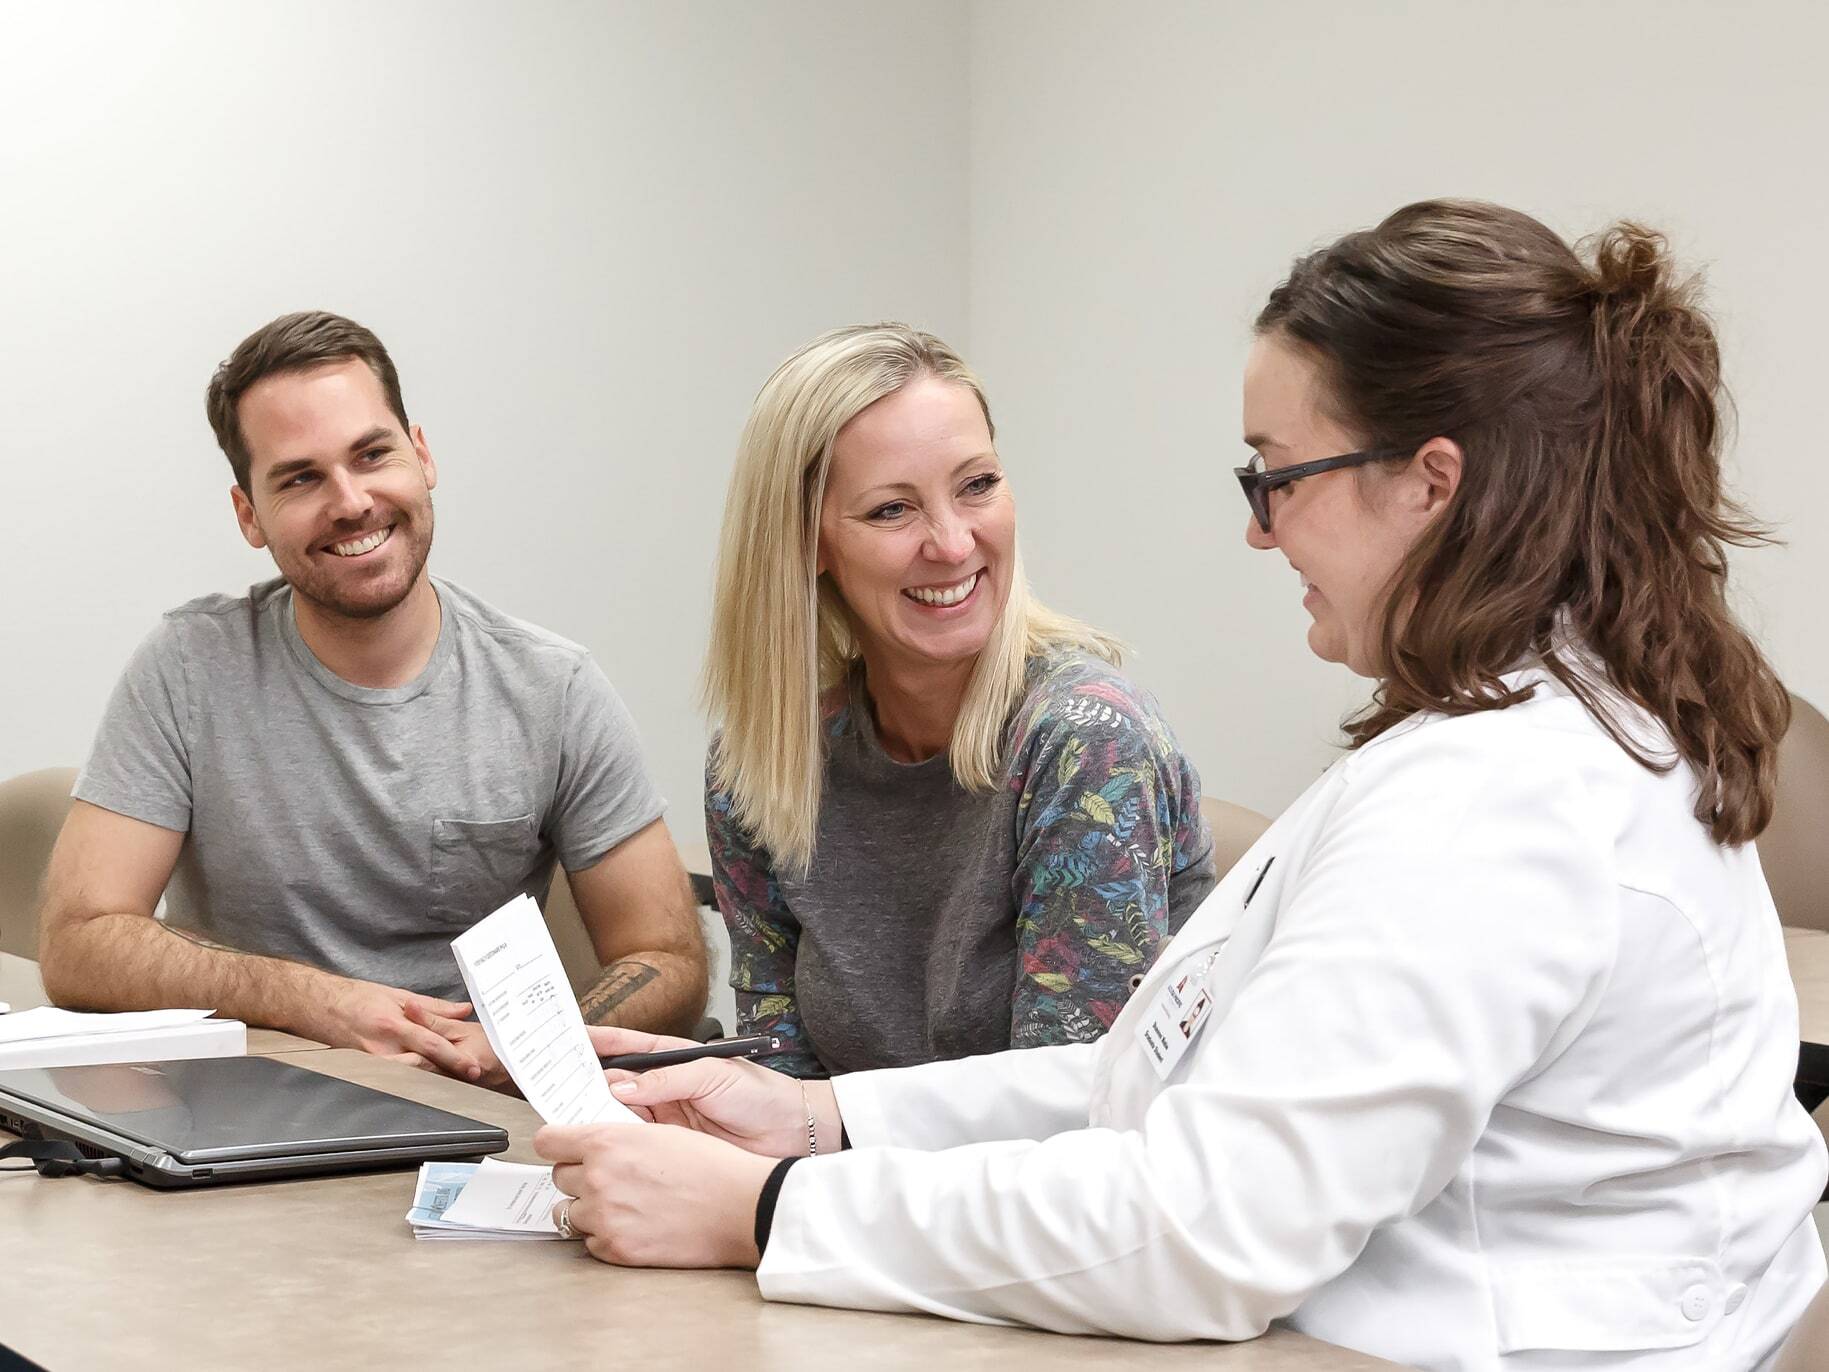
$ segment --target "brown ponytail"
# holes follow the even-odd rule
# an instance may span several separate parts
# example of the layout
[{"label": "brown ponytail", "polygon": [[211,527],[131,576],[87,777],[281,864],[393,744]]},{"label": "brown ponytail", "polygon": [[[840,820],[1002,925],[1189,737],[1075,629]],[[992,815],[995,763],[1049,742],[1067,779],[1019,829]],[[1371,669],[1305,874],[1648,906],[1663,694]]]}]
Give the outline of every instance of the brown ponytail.
[{"label": "brown ponytail", "polygon": [[1599,658],[1614,688],[1658,719],[1700,780],[1694,812],[1720,843],[1741,843],[1761,832],[1771,816],[1776,745],[1789,721],[1789,697],[1756,646],[1734,620],[1726,600],[1726,547],[1770,540],[1723,492],[1720,473],[1721,387],[1718,346],[1692,280],[1676,280],[1660,235],[1622,222],[1592,240],[1590,268],[1553,232],[1527,215],[1479,202],[1437,201],[1413,205],[1298,262],[1257,319],[1259,331],[1283,334],[1319,359],[1341,413],[1367,447],[1417,447],[1436,435],[1455,439],[1466,456],[1460,489],[1392,577],[1380,627],[1383,673],[1372,703],[1346,725],[1355,747],[1420,709],[1462,714],[1517,702],[1500,678],[1530,654],[1542,658],[1628,752],[1656,771],[1675,765],[1630,737],[1559,643],[1569,634]]}]

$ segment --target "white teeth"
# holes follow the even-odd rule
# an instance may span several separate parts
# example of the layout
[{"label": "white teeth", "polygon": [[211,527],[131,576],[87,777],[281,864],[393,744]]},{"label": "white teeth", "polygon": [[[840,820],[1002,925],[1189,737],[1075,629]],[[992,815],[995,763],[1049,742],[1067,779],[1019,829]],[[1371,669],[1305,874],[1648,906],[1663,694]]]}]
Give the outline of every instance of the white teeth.
[{"label": "white teeth", "polygon": [[392,532],[392,526],[388,526],[358,540],[332,545],[330,550],[338,556],[347,557],[357,556],[370,551],[380,546]]},{"label": "white teeth", "polygon": [[940,607],[950,606],[958,603],[968,596],[982,573],[975,573],[952,586],[941,588],[910,588],[903,593],[924,604]]}]

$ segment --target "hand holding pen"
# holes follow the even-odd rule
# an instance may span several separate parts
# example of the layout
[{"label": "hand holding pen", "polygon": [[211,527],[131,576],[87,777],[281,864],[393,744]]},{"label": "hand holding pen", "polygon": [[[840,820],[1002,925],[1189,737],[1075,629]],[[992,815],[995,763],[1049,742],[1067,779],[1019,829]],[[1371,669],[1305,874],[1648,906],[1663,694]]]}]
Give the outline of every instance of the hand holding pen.
[{"label": "hand holding pen", "polygon": [[[828,1082],[803,1082],[731,1053],[781,1052],[778,1036],[763,1035],[760,1047],[748,1047],[745,1040],[724,1040],[706,1044],[618,1028],[586,1026],[594,1048],[606,1061],[606,1074],[614,1096],[645,1119],[710,1134],[752,1152],[777,1158],[808,1155],[808,1113],[813,1115],[821,1152],[838,1150],[842,1133],[836,1101]],[[671,1060],[636,1074],[622,1062],[652,1063],[658,1055]]]}]

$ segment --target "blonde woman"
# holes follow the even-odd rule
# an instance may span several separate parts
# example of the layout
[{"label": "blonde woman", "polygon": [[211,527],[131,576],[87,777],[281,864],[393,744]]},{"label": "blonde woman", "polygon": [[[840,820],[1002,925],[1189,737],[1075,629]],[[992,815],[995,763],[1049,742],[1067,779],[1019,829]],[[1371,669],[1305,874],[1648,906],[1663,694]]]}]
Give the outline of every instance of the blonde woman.
[{"label": "blonde woman", "polygon": [[940,339],[898,324],[830,331],[788,358],[760,391],[742,437],[721,539],[706,697],[720,731],[708,758],[706,817],[718,901],[730,932],[739,1032],[780,1034],[792,1049],[769,1064],[802,1076],[911,1064],[1020,1047],[1095,1040],[1109,1028],[1153,954],[1215,884],[1211,836],[1199,813],[1199,780],[1150,699],[1119,673],[1114,642],[1031,599],[1017,552],[1014,508],[981,383]]}]

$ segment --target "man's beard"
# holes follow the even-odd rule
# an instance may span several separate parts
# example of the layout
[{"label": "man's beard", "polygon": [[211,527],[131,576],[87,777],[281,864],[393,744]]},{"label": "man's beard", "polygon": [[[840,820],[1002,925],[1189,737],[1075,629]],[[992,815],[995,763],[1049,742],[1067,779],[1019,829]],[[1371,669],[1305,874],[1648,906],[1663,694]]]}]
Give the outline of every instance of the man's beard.
[{"label": "man's beard", "polygon": [[310,553],[295,567],[275,560],[281,574],[296,594],[324,612],[345,619],[362,621],[381,618],[399,606],[419,581],[429,556],[434,524],[432,506],[429,497],[412,510],[398,510],[389,542],[406,539],[405,577],[366,584],[354,596],[329,569],[320,567]]}]

